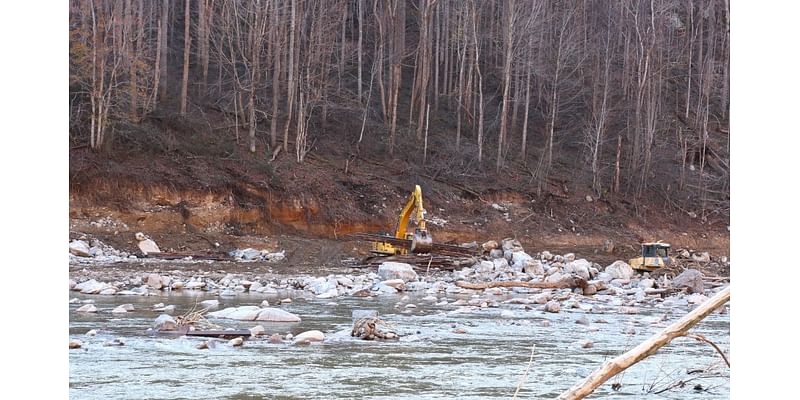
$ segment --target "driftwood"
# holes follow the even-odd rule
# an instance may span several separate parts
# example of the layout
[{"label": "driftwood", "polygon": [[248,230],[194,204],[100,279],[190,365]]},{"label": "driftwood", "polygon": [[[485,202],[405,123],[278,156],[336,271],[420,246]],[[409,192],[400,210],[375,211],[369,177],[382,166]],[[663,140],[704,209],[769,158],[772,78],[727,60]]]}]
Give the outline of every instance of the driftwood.
[{"label": "driftwood", "polygon": [[232,339],[238,337],[250,338],[251,334],[251,330],[190,330],[188,326],[183,326],[176,330],[166,331],[153,331],[152,335],[186,336],[207,337],[227,339]]},{"label": "driftwood", "polygon": [[501,287],[521,287],[547,289],[575,288],[579,287],[585,289],[587,285],[587,281],[585,279],[575,276],[567,277],[557,282],[538,282],[516,281],[500,281],[477,283],[471,283],[464,281],[457,281],[456,285],[462,288],[471,289],[483,289]]},{"label": "driftwood", "polygon": [[581,399],[587,396],[609,379],[652,354],[675,338],[686,335],[688,330],[715,310],[730,300],[730,287],[728,286],[685,316],[641,344],[621,355],[605,363],[582,381],[560,395],[557,399]]}]

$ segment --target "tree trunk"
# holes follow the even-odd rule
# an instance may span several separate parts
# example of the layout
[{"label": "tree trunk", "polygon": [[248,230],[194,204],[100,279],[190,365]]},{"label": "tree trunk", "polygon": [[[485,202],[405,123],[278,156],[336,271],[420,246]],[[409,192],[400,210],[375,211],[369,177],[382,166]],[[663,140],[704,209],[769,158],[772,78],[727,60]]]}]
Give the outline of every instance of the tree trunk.
[{"label": "tree trunk", "polygon": [[191,4],[190,0],[185,0],[185,14],[184,23],[185,27],[184,32],[184,46],[183,69],[183,73],[181,91],[181,103],[180,114],[185,115],[187,110],[188,80],[190,55],[191,41],[191,30],[190,32],[191,21],[190,8]]},{"label": "tree trunk", "polygon": [[293,105],[296,86],[295,79],[295,48],[297,45],[295,42],[296,17],[297,13],[297,4],[298,0],[291,0],[291,7],[288,55],[288,80],[287,89],[288,93],[287,104],[287,118],[284,133],[284,151],[288,153],[289,149],[288,134],[292,118]]},{"label": "tree trunk", "polygon": [[160,31],[160,42],[161,48],[160,63],[160,77],[159,81],[160,85],[159,89],[160,93],[160,99],[162,103],[168,98],[168,80],[167,60],[168,54],[168,29],[169,9],[170,7],[169,0],[162,0],[162,15]]},{"label": "tree trunk", "polygon": [[498,148],[496,164],[496,172],[499,173],[503,164],[503,151],[507,134],[508,124],[509,96],[511,81],[511,63],[513,56],[512,52],[513,42],[514,16],[514,0],[508,0],[506,6],[506,22],[505,20],[506,29],[504,37],[505,41],[505,55],[503,73],[503,92],[500,131],[498,142]]},{"label": "tree trunk", "polygon": [[685,335],[693,326],[730,300],[730,286],[721,291],[686,315],[649,339],[623,354],[605,363],[586,378],[560,395],[557,399],[564,400],[573,400],[582,399],[589,395],[597,388],[609,379],[642,360],[655,353],[662,347],[670,343],[673,339]]}]

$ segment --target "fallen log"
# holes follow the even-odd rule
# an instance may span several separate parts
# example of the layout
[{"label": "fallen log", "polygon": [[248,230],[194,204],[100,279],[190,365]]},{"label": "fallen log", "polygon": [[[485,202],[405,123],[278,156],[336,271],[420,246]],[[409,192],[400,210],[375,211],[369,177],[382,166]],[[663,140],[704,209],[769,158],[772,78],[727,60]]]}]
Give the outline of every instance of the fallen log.
[{"label": "fallen log", "polygon": [[158,253],[149,253],[144,256],[147,258],[169,260],[178,260],[190,257],[195,260],[227,261],[231,261],[234,259],[228,255],[219,253],[197,252],[162,252]]},{"label": "fallen log", "polygon": [[501,287],[521,287],[547,289],[578,288],[586,289],[587,281],[581,277],[575,276],[570,277],[567,277],[557,282],[539,282],[517,281],[500,281],[476,283],[471,283],[464,281],[457,281],[456,285],[462,288],[471,289],[483,289]]},{"label": "fallen log", "polygon": [[210,337],[215,338],[230,339],[242,336],[243,337],[248,338],[252,335],[250,330],[189,330],[187,326],[183,326],[175,330],[161,330],[151,331],[151,335],[185,336]]},{"label": "fallen log", "polygon": [[595,389],[614,376],[647,357],[653,354],[660,348],[667,344],[676,337],[685,336],[688,330],[715,310],[730,300],[730,287],[728,286],[685,316],[641,344],[621,355],[605,363],[586,378],[560,395],[557,399],[582,399],[592,393]]}]

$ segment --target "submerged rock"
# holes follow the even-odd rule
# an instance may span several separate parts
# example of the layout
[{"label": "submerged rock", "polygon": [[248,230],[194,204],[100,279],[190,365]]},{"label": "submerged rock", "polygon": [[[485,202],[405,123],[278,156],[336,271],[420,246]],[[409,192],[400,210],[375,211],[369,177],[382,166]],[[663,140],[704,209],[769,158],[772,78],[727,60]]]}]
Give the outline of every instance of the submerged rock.
[{"label": "submerged rock", "polygon": [[97,308],[92,304],[85,304],[87,305],[82,306],[75,310],[75,312],[90,313],[92,313],[97,312]]},{"label": "submerged rock", "polygon": [[249,329],[251,334],[251,336],[261,336],[265,334],[266,334],[266,330],[263,325],[258,325],[254,327]]},{"label": "submerged rock", "polygon": [[561,308],[561,306],[559,302],[554,300],[552,300],[545,304],[544,310],[545,312],[556,313],[560,312]]},{"label": "submerged rock", "polygon": [[309,331],[306,331],[299,334],[292,339],[295,343],[303,341],[316,342],[320,342],[324,340],[324,333],[318,330],[313,330]]},{"label": "submerged rock", "polygon": [[170,331],[177,330],[177,323],[173,317],[167,314],[162,314],[154,321],[154,329],[158,331]]},{"label": "submerged rock", "polygon": [[208,309],[217,308],[219,307],[219,300],[214,299],[212,300],[205,300],[199,303],[201,307]]}]

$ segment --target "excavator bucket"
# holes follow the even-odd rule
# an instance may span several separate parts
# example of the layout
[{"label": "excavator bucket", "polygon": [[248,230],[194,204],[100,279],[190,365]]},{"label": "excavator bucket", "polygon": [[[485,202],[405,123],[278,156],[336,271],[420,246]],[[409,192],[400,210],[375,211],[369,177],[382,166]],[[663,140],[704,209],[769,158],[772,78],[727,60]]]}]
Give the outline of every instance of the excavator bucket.
[{"label": "excavator bucket", "polygon": [[417,229],[415,230],[410,249],[412,253],[430,253],[432,249],[433,242],[431,237],[428,232]]}]

